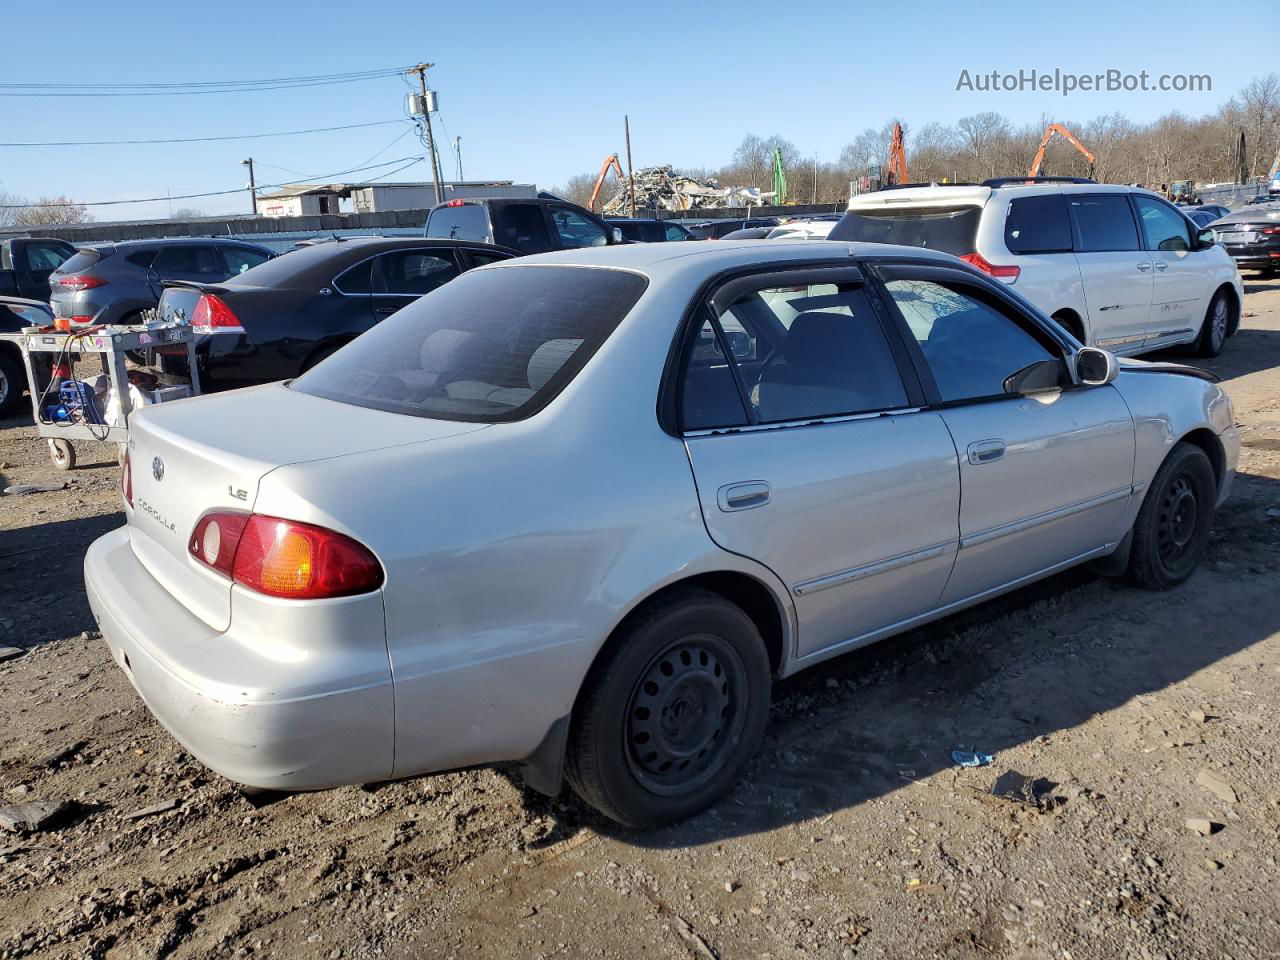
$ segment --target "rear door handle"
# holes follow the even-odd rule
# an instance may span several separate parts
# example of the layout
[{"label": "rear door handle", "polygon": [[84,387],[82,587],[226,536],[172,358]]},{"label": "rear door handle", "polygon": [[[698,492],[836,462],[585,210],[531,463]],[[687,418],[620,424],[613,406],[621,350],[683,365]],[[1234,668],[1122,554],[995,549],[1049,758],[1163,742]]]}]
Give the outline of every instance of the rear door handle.
[{"label": "rear door handle", "polygon": [[1158,261],[1154,263],[1154,268],[1158,271],[1162,271],[1166,270],[1168,266],[1167,262],[1162,261]]},{"label": "rear door handle", "polygon": [[1153,265],[1149,262],[1141,262],[1136,265],[1138,270],[1141,272],[1146,272],[1150,270]]},{"label": "rear door handle", "polygon": [[970,443],[967,448],[967,459],[973,465],[981,465],[1000,461],[1006,454],[1006,445],[1004,441],[999,439],[989,439]]},{"label": "rear door handle", "polygon": [[374,313],[381,315],[390,315],[398,311],[399,307],[393,306],[385,306],[381,307],[374,307]]},{"label": "rear door handle", "polygon": [[763,481],[751,481],[726,485],[719,488],[717,500],[719,508],[725,512],[731,512],[745,510],[763,506],[769,502],[771,495],[770,485]]}]

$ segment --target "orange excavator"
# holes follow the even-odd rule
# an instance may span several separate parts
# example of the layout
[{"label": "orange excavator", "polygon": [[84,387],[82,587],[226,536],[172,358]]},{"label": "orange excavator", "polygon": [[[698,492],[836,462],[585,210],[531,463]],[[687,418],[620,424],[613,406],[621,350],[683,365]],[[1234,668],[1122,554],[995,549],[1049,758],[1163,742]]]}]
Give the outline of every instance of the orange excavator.
[{"label": "orange excavator", "polygon": [[1046,148],[1055,134],[1061,136],[1076,148],[1086,159],[1088,163],[1088,176],[1092,178],[1096,162],[1095,155],[1090,151],[1063,125],[1051,122],[1047,127],[1029,171],[1028,176],[1035,177],[1039,175],[1045,156]]},{"label": "orange excavator", "polygon": [[589,199],[588,208],[595,213],[595,205],[610,167],[615,170],[619,180],[625,182],[625,176],[620,165],[618,154],[614,153],[607,156],[602,164]]},{"label": "orange excavator", "polygon": [[886,185],[904,184],[909,182],[905,149],[904,134],[900,123],[895,123],[889,150],[889,158],[884,181]]}]

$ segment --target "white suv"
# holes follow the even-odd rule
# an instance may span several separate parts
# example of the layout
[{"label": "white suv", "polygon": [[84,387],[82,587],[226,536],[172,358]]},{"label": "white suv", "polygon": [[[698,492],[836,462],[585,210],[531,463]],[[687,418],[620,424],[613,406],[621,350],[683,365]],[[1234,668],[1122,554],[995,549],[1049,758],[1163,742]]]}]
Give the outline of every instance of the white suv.
[{"label": "white suv", "polygon": [[846,214],[829,238],[920,246],[951,253],[1006,284],[1058,322],[1083,343],[1130,355],[1179,344],[1193,344],[1202,356],[1215,356],[1239,325],[1243,288],[1236,265],[1224,249],[1175,207],[1148,190],[1079,180],[1019,177],[989,180],[979,185],[936,185],[906,186],[852,197]]}]

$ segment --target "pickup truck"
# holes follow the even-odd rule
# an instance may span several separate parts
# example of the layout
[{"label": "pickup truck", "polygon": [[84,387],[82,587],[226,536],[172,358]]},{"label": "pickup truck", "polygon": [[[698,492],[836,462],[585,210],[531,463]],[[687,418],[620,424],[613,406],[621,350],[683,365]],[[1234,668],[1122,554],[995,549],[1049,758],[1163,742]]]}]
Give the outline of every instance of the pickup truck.
[{"label": "pickup truck", "polygon": [[523,254],[627,242],[622,231],[584,208],[557,198],[540,197],[536,198],[509,198],[457,199],[435,206],[429,213],[425,229],[426,237],[482,242],[513,248]]},{"label": "pickup truck", "polygon": [[0,241],[0,296],[20,297],[48,302],[51,295],[50,274],[76,253],[76,248],[66,241],[49,238],[11,238]]},{"label": "pickup truck", "polygon": [[[21,400],[27,381],[18,338],[9,335],[19,334],[26,327],[52,325],[54,318],[49,305],[41,301],[0,295],[0,418],[7,417],[15,411]],[[35,356],[53,356],[50,354],[38,354]]]}]

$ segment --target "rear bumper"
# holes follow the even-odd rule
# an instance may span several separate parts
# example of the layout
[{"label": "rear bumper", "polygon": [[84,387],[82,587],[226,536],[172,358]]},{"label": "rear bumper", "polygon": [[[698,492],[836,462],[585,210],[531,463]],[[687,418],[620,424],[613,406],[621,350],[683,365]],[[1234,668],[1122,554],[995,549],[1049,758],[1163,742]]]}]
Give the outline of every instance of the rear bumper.
[{"label": "rear bumper", "polygon": [[[376,642],[353,637],[351,631],[383,620],[381,594],[281,607],[281,602],[246,600],[245,635],[237,635],[234,601],[231,630],[221,634],[197,618],[160,586],[133,555],[126,527],[95,540],[85,556],[84,571],[89,604],[112,654],[158,721],[199,760],[228,779],[255,787],[283,790],[318,789],[390,778],[393,766],[393,704],[390,669],[380,628]],[[291,644],[290,629],[304,641]]]}]

